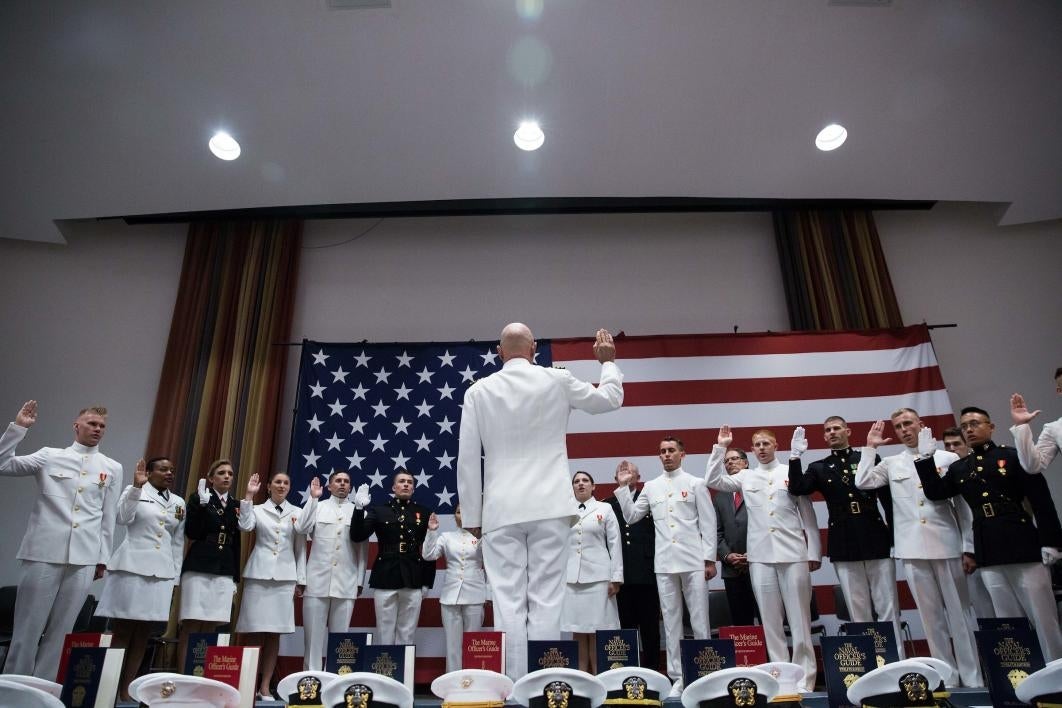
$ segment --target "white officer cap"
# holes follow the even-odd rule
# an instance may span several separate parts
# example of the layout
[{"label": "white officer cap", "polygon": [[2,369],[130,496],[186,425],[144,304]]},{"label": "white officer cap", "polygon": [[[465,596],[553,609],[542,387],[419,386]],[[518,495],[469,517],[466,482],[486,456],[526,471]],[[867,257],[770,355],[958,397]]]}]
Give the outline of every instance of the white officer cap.
[{"label": "white officer cap", "polygon": [[919,663],[930,667],[937,671],[941,678],[942,683],[932,687],[937,698],[947,698],[948,694],[944,689],[950,682],[955,672],[953,668],[945,661],[932,657],[913,657],[895,662],[891,665],[905,665],[909,663]]},{"label": "white officer cap", "polygon": [[768,662],[755,667],[769,674],[779,682],[778,693],[772,700],[776,702],[785,701],[789,702],[800,699],[800,688],[806,676],[804,669],[800,666],[789,662]]},{"label": "white officer cap", "polygon": [[552,695],[555,708],[595,708],[603,704],[607,693],[602,682],[592,675],[578,670],[563,668],[550,668],[536,671],[528,674],[516,681],[511,696],[512,700],[528,708],[546,708]]},{"label": "white officer cap", "polygon": [[0,706],[18,706],[18,708],[63,708],[64,704],[55,696],[45,691],[31,686],[26,683],[0,679]]},{"label": "white officer cap", "polygon": [[323,705],[327,708],[345,708],[348,696],[353,699],[351,705],[364,708],[382,708],[387,705],[396,708],[413,708],[413,695],[403,683],[379,674],[367,672],[356,672],[343,675],[327,684],[323,692]]},{"label": "white officer cap", "polygon": [[735,667],[716,671],[695,681],[685,688],[681,698],[684,708],[700,708],[704,706],[724,706],[747,705],[764,706],[778,694],[779,683],[774,677],[759,668],[747,667]]},{"label": "white officer cap", "polygon": [[856,706],[871,705],[877,708],[890,708],[891,706],[932,707],[937,705],[932,691],[941,684],[941,676],[935,669],[924,663],[914,660],[905,660],[874,669],[856,680],[847,691],[848,700]]},{"label": "white officer cap", "polygon": [[477,669],[465,669],[447,673],[435,679],[431,685],[432,692],[444,701],[444,705],[460,706],[465,704],[490,705],[502,706],[513,690],[513,681],[505,675],[492,671]]},{"label": "white officer cap", "polygon": [[653,706],[658,706],[670,695],[671,683],[667,677],[650,669],[632,666],[610,669],[597,676],[607,691],[605,705],[624,705],[639,704]]},{"label": "white officer cap", "polygon": [[138,693],[139,687],[146,682],[153,681],[160,677],[175,676],[180,677],[186,675],[173,672],[156,672],[142,675],[134,679],[129,685],[128,691],[130,696],[134,702],[142,703],[146,703],[146,700],[139,698]]},{"label": "white officer cap", "polygon": [[15,674],[3,674],[1,678],[5,681],[22,684],[44,691],[58,698],[61,696],[63,686],[58,683],[34,676]]},{"label": "white officer cap", "polygon": [[1044,668],[1030,675],[1019,684],[1014,692],[1019,700],[1032,705],[1037,708],[1041,706],[1058,705],[1062,702],[1062,659],[1051,662]]},{"label": "white officer cap", "polygon": [[230,685],[208,678],[168,673],[147,674],[136,681],[135,692],[132,682],[130,686],[130,695],[137,701],[151,707],[158,706],[168,708],[200,708],[210,706],[217,708],[238,708],[240,701],[239,691]]},{"label": "white officer cap", "polygon": [[[323,688],[333,680],[338,678],[338,674],[322,671],[301,671],[286,676],[278,683],[277,692],[281,700],[287,705],[322,705]],[[292,697],[301,701],[296,703]]]}]

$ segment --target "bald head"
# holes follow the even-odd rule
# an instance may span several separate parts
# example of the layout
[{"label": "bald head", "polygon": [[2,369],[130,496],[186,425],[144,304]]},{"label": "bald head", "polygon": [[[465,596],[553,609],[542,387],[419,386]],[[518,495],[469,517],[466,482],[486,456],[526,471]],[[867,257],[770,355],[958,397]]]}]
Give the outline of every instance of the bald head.
[{"label": "bald head", "polygon": [[533,359],[535,347],[534,337],[530,329],[522,323],[510,323],[502,330],[498,352],[503,361],[515,358],[525,358],[529,360]]}]

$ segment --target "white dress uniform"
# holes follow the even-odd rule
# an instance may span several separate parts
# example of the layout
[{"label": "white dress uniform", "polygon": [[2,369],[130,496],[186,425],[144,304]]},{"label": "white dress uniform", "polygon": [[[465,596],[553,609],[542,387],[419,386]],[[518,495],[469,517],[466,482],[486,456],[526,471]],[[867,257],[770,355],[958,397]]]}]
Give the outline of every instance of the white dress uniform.
[{"label": "white dress uniform", "polygon": [[704,575],[705,561],[716,561],[717,527],[716,514],[704,480],[693,476],[678,468],[646,482],[637,500],[633,501],[630,486],[616,487],[615,494],[628,524],[637,523],[651,511],[655,529],[654,568],[663,619],[667,657],[667,673],[674,682],[681,680],[682,601],[684,596],[689,611],[691,627],[696,639],[709,639],[708,592]]},{"label": "white dress uniform", "polygon": [[117,503],[123,479],[122,465],[98,452],[98,447],[88,447],[75,442],[68,448],[43,448],[28,456],[15,456],[15,448],[26,434],[27,429],[12,422],[0,438],[0,476],[34,476],[41,492],[30,512],[26,531],[17,554],[23,569],[14,610],[15,620],[9,654],[4,668],[7,673],[30,674],[51,680],[56,677],[64,636],[70,632],[86,597],[96,564],[106,564],[110,558]]},{"label": "white dress uniform", "polygon": [[482,550],[480,540],[464,529],[443,533],[429,529],[422,545],[422,557],[426,560],[434,560],[444,555],[446,559],[446,568],[440,595],[441,617],[446,639],[446,672],[461,670],[463,632],[478,631],[482,628],[484,615],[484,604],[487,598],[487,585],[482,563]]},{"label": "white dress uniform", "polygon": [[775,662],[790,661],[783,619],[783,609],[788,618],[793,640],[792,662],[804,669],[803,690],[814,691],[817,670],[810,628],[811,581],[808,561],[821,561],[821,539],[810,497],[790,495],[787,490],[789,469],[776,460],[728,475],[723,464],[726,447],[715,444],[709,459],[706,478],[709,487],[722,491],[742,493],[748,517],[747,548],[751,583],[760,612],[770,659]]},{"label": "white dress uniform", "polygon": [[620,625],[616,597],[608,595],[609,582],[623,583],[622,543],[618,522],[610,505],[592,498],[579,506],[579,518],[571,528],[566,577],[567,581],[561,628],[565,632],[593,633],[598,630],[619,629]]},{"label": "white dress uniform", "polygon": [[[977,687],[983,684],[972,631],[974,620],[961,561],[962,552],[973,553],[972,514],[967,504],[960,498],[934,502],[925,497],[914,463],[918,453],[916,448],[909,448],[874,465],[875,448],[865,447],[856,474],[856,485],[863,490],[889,485],[893,504],[894,536],[893,556],[903,561],[909,587],[916,603],[932,656],[957,667],[962,684],[969,687]],[[933,459],[938,470],[944,470],[959,458],[953,453],[937,449]]]},{"label": "white dress uniform", "polygon": [[239,529],[244,532],[256,531],[255,544],[243,569],[244,588],[236,632],[292,633],[295,629],[294,616],[294,585],[306,583],[305,564],[306,534],[312,529],[318,501],[311,496],[304,507],[300,508],[284,500],[279,507],[270,500],[256,506],[245,500],[240,501]]},{"label": "white dress uniform", "polygon": [[306,652],[303,663],[307,670],[321,671],[329,632],[344,632],[348,630],[358,588],[363,586],[367,559],[367,543],[355,543],[350,540],[350,524],[354,506],[349,500],[331,496],[318,503],[311,535],[313,541],[306,564],[306,585],[303,598],[303,623]]},{"label": "white dress uniform", "polygon": [[[558,639],[564,591],[564,573],[567,557],[557,549],[567,548],[570,523],[575,517],[576,507],[566,449],[566,433],[570,412],[576,409],[595,414],[615,410],[623,404],[622,374],[614,362],[603,363],[599,387],[575,379],[569,371],[535,366],[525,359],[508,359],[501,370],[472,384],[464,395],[457,468],[458,488],[465,527],[482,529],[484,561],[494,592],[495,626],[507,635],[507,674],[514,679],[526,674],[526,640]],[[486,457],[481,467],[481,449]]]},{"label": "white dress uniform", "polygon": [[184,545],[185,502],[181,497],[167,490],[160,491],[146,482],[141,489],[129,484],[122,493],[117,508],[117,523],[126,526],[126,536],[111,557],[100,598],[95,614],[99,616],[144,621],[167,621],[174,588],[179,582]]},{"label": "white dress uniform", "polygon": [[1052,462],[1062,447],[1062,417],[1059,420],[1045,424],[1038,439],[1033,445],[1031,426],[1028,424],[1017,425],[1010,428],[1021,465],[1029,473],[1042,473]]}]

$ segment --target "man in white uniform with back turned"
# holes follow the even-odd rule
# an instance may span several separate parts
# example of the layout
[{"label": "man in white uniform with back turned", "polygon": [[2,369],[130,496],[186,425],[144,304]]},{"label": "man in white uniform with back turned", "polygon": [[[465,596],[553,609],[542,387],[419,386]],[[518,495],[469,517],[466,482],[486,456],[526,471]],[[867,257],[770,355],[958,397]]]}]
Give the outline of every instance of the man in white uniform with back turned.
[{"label": "man in white uniform with back turned", "polygon": [[[578,507],[571,486],[565,439],[570,412],[575,409],[597,414],[620,408],[623,399],[622,374],[616,365],[613,338],[606,330],[598,330],[593,350],[602,367],[599,387],[574,378],[569,371],[534,366],[535,340],[527,325],[512,322],[503,329],[498,350],[504,368],[470,386],[464,396],[458,457],[458,489],[466,530],[483,538],[484,565],[494,592],[495,627],[507,635],[507,674],[516,680],[527,672],[526,641],[559,639],[569,532]],[[481,468],[481,448],[485,457]]]},{"label": "man in white uniform with back turned", "polygon": [[117,503],[123,484],[123,467],[97,450],[106,427],[106,408],[96,407],[82,410],[73,424],[75,440],[69,448],[43,448],[32,454],[15,457],[15,449],[37,418],[37,401],[26,402],[0,439],[0,476],[34,476],[41,491],[31,511],[18,556],[22,569],[14,611],[14,626],[10,650],[4,669],[5,673],[32,675],[55,681],[65,634],[71,632],[94,577],[101,577],[110,558]]}]

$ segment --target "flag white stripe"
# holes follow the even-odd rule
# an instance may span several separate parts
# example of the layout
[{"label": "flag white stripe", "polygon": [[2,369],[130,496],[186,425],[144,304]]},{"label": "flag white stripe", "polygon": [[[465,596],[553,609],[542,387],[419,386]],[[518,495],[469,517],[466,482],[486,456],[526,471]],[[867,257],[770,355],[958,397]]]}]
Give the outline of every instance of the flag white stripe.
[{"label": "flag white stripe", "polygon": [[[688,380],[749,379],[858,374],[904,371],[938,365],[929,342],[910,347],[864,351],[810,352],[783,354],[760,354],[712,356],[669,357],[622,359],[622,344],[618,351],[618,364],[623,372],[625,383]],[[600,364],[594,359],[553,361],[567,369],[577,378],[596,382],[600,374]]]}]

